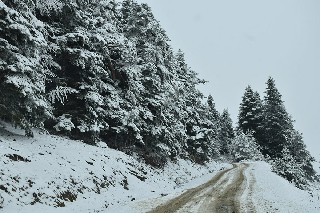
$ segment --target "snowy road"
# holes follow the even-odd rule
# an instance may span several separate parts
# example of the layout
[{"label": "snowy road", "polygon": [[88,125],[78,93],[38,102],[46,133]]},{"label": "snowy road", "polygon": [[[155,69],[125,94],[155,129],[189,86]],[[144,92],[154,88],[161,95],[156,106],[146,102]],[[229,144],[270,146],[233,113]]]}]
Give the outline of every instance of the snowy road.
[{"label": "snowy road", "polygon": [[180,212],[178,213],[187,212],[199,212],[203,213],[210,212],[217,212],[221,213],[228,212],[232,213],[235,212],[255,212],[251,196],[252,186],[254,183],[254,179],[250,174],[245,172],[249,165],[241,163],[239,164],[234,164],[233,168],[225,170],[220,172],[209,181],[197,187],[188,190],[179,196],[161,205],[150,211],[150,213]]}]

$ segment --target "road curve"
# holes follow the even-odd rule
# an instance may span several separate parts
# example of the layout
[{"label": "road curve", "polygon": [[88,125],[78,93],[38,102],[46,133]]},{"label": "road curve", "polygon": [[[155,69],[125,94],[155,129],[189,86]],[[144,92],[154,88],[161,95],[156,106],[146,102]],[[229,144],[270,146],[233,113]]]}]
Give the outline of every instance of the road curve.
[{"label": "road curve", "polygon": [[[178,197],[174,198],[148,212],[151,213],[171,213],[175,212],[180,213],[194,213],[198,212],[205,213],[209,212],[228,213],[255,212],[252,204],[250,195],[247,191],[253,188],[247,183],[244,171],[248,168],[249,164],[240,163],[233,165],[233,168],[224,170],[220,172],[209,181],[199,186],[186,191]],[[254,184],[251,181],[250,184]],[[247,202],[241,202],[245,200]],[[248,193],[243,193],[245,191]]]}]

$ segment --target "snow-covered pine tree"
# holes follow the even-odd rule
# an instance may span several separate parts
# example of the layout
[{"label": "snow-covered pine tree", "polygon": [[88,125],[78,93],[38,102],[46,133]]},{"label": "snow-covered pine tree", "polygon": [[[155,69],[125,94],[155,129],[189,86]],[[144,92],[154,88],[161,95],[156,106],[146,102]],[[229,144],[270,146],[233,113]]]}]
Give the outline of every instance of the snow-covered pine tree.
[{"label": "snow-covered pine tree", "polygon": [[260,124],[260,119],[262,111],[262,103],[258,95],[252,90],[250,86],[248,86],[245,90],[245,92],[242,98],[242,102],[241,102],[239,111],[238,120],[238,128],[244,132],[245,133],[254,132],[252,133],[257,132],[257,130]]},{"label": "snow-covered pine tree", "polygon": [[315,175],[316,173],[313,167],[312,163],[314,160],[310,153],[306,148],[306,145],[304,144],[302,134],[297,131],[298,130],[292,129],[288,134],[286,147],[291,156],[293,157],[296,168],[297,167],[303,172],[301,176],[299,173],[299,181],[298,179],[294,180],[297,184],[305,184],[304,182],[312,181],[315,180]]},{"label": "snow-covered pine tree", "polygon": [[218,111],[217,110],[215,106],[215,103],[213,99],[212,95],[209,95],[207,99],[208,112],[208,116],[210,120],[214,121],[218,121],[219,120],[219,116],[220,116]]},{"label": "snow-covered pine tree", "polygon": [[[28,136],[32,136],[31,127],[42,127],[44,120],[52,116],[50,103],[46,99],[45,81],[48,76],[52,75],[51,71],[47,68],[47,42],[44,37],[44,26],[37,22],[35,17],[31,12],[34,7],[33,1],[4,1],[4,3],[0,2],[0,18],[1,22],[0,33],[0,100],[0,118],[5,119],[25,129]],[[14,10],[6,5],[16,8]]]},{"label": "snow-covered pine tree", "polygon": [[302,136],[299,132],[294,129],[293,122],[291,118],[288,114],[281,99],[281,95],[277,89],[274,80],[270,77],[267,82],[267,86],[266,95],[264,100],[263,119],[261,131],[262,131],[261,143],[264,155],[269,155],[273,163],[273,170],[288,180],[296,184],[297,187],[301,188],[305,188],[309,181],[313,181],[315,178],[315,172],[311,163],[313,159],[307,150],[303,141]]},{"label": "snow-covered pine tree", "polygon": [[203,132],[204,137],[208,144],[208,156],[212,157],[216,157],[220,155],[221,146],[218,137],[218,132],[220,128],[220,115],[215,106],[215,104],[212,95],[209,95],[207,99],[206,107],[204,111],[202,126]]},{"label": "snow-covered pine tree", "polygon": [[267,87],[265,92],[263,112],[263,119],[261,127],[263,136],[259,142],[262,147],[262,151],[264,155],[268,155],[272,158],[281,157],[281,153],[286,144],[287,140],[286,138],[288,130],[293,129],[292,121],[286,110],[282,100],[281,95],[275,85],[274,79],[270,77],[266,83]]},{"label": "snow-covered pine tree", "polygon": [[[210,130],[206,127],[208,116],[206,109],[208,109],[200,102],[203,96],[196,87],[199,83],[203,83],[203,81],[197,77],[197,73],[190,69],[185,62],[183,53],[180,50],[176,55],[176,60],[174,77],[172,84],[174,91],[172,102],[176,106],[173,112],[177,118],[177,122],[182,126],[184,126],[184,134],[185,140],[182,140],[181,142],[187,151],[187,154],[198,163],[201,163],[208,159],[211,154],[211,142],[207,134]],[[173,124],[173,132],[176,124]]]},{"label": "snow-covered pine tree", "polygon": [[255,131],[253,132],[253,136],[256,140],[259,145],[261,144],[261,139],[263,136],[262,121],[263,123],[263,112],[264,108],[262,99],[260,98],[260,94],[256,91],[255,90],[253,97],[253,98],[255,105],[255,109],[253,110],[255,114]]},{"label": "snow-covered pine tree", "polygon": [[[173,69],[170,66],[170,60],[173,60],[173,54],[168,44],[168,39],[158,22],[154,18],[150,8],[145,4],[140,5],[133,1],[128,0],[123,2],[121,10],[122,14],[122,18],[121,23],[125,36],[131,40],[136,50],[136,56],[135,69],[138,73],[130,83],[137,84],[133,81],[139,81],[139,86],[131,86],[130,89],[132,95],[137,97],[137,102],[140,116],[142,115],[136,123],[138,128],[141,129],[140,133],[143,139],[143,147],[150,152],[160,152],[159,148],[166,152],[174,147],[173,141],[175,137],[170,127],[176,123],[170,112],[173,105],[171,80],[174,71],[168,72]],[[130,71],[123,68],[125,72]]]},{"label": "snow-covered pine tree", "polygon": [[253,160],[255,161],[264,159],[259,146],[253,136],[249,134],[245,134],[241,131],[237,131],[235,136],[231,141],[230,145],[229,146],[230,153],[233,158],[236,162],[238,162],[242,160]]},{"label": "snow-covered pine tree", "polygon": [[229,154],[229,146],[231,142],[235,135],[232,123],[232,120],[229,113],[227,109],[225,109],[221,115],[220,118],[220,127],[218,135],[219,140],[221,144],[221,153],[225,154]]},{"label": "snow-covered pine tree", "polygon": [[[45,21],[48,32],[49,47],[52,58],[57,65],[53,71],[55,75],[47,79],[46,87],[49,92],[49,98],[51,101],[56,99],[59,100],[59,95],[64,94],[64,101],[54,101],[54,114],[56,118],[46,124],[46,128],[58,131],[89,143],[93,143],[98,139],[101,132],[107,130],[109,126],[108,113],[115,111],[112,108],[119,99],[116,94],[111,104],[108,102],[115,93],[115,83],[111,77],[111,69],[116,66],[111,64],[110,59],[116,54],[108,48],[109,43],[117,47],[124,47],[114,37],[117,31],[109,25],[116,24],[114,5],[113,1],[106,2],[92,1],[90,4],[82,1],[72,2],[61,2],[57,5],[52,5],[55,9],[48,12],[47,8],[51,6],[50,2],[40,1],[37,5],[38,16],[41,20]],[[58,129],[53,127],[61,124],[61,118],[68,117],[70,124],[74,128],[63,129],[62,126]],[[50,19],[47,22],[47,17],[65,16],[65,12],[69,7],[68,20],[60,19]],[[99,14],[99,18],[91,16],[95,13]],[[108,19],[110,24],[105,24]]]},{"label": "snow-covered pine tree", "polygon": [[302,170],[297,163],[295,159],[291,154],[289,150],[285,147],[281,152],[281,158],[276,157],[272,162],[271,160],[273,167],[273,171],[275,172],[289,181],[292,182],[301,188],[308,183],[306,181],[303,177],[304,175]]},{"label": "snow-covered pine tree", "polygon": [[246,134],[252,134],[252,135],[257,141],[259,143],[262,136],[261,125],[262,124],[263,108],[262,101],[261,101],[259,93],[252,90],[251,86],[248,86],[245,90],[245,92],[242,98],[242,101],[240,105],[238,117],[238,129],[245,133]]}]

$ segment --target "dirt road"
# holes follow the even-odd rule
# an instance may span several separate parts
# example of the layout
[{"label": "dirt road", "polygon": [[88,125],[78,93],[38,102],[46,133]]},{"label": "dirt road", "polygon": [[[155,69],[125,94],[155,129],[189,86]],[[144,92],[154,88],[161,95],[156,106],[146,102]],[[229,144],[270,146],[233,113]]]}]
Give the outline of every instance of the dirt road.
[{"label": "dirt road", "polygon": [[194,188],[188,190],[179,196],[152,210],[148,213],[171,213],[175,212],[182,213],[195,213],[193,212],[210,213],[214,212],[221,213],[230,213],[255,212],[251,199],[251,188],[254,183],[253,179],[248,180],[248,177],[245,177],[244,171],[248,168],[248,164],[234,164],[232,168],[220,172],[209,181],[206,183]]}]

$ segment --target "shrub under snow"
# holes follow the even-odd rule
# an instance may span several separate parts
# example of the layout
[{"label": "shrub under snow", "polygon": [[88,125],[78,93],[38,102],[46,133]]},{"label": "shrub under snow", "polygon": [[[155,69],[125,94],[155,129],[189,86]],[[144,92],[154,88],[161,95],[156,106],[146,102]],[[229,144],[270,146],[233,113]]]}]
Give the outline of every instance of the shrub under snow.
[{"label": "shrub under snow", "polygon": [[249,135],[247,135],[241,132],[236,135],[229,146],[230,153],[232,157],[233,157],[235,161],[248,160],[263,160],[263,156],[258,145],[253,137]]}]

